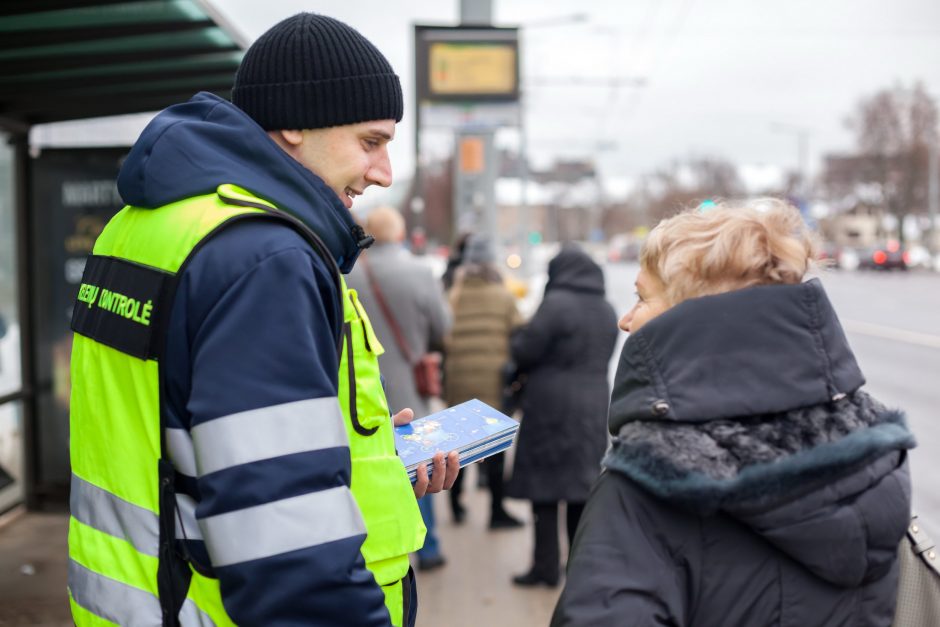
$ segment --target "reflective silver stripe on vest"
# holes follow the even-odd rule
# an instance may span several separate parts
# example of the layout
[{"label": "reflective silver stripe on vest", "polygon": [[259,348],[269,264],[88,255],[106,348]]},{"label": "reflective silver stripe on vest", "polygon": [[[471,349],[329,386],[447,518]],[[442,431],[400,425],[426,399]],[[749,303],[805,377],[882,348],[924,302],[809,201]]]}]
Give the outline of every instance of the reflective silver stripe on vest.
[{"label": "reflective silver stripe on vest", "polygon": [[193,445],[189,432],[184,429],[169,429],[165,429],[167,449],[169,457],[172,462],[175,469],[178,473],[192,477],[197,477],[195,455]]},{"label": "reflective silver stripe on vest", "polygon": [[[148,592],[97,573],[70,559],[68,565],[68,587],[75,602],[89,612],[124,627],[150,627],[162,625],[162,615],[159,598]],[[181,626],[214,627],[214,621],[188,598],[184,603],[179,615]]]},{"label": "reflective silver stripe on vest", "polygon": [[159,599],[150,593],[97,573],[70,559],[68,565],[68,587],[75,602],[91,613],[122,626],[156,626],[162,624],[162,614]]},{"label": "reflective silver stripe on vest", "polygon": [[195,450],[199,476],[239,465],[292,454],[334,447],[348,447],[348,438],[340,406],[336,396],[292,402],[229,415],[200,424],[191,430]]},{"label": "reflective silver stripe on vest", "polygon": [[202,519],[202,526],[206,533],[206,545],[214,566],[219,567],[267,557],[359,535],[365,534],[365,527],[354,498],[348,488],[342,486]]},{"label": "reflective silver stripe on vest", "polygon": [[[202,540],[202,534],[197,522],[195,512],[196,506],[196,502],[192,497],[178,493],[176,496],[177,509],[175,525],[175,535],[177,540]],[[182,528],[180,524],[182,520]]]},{"label": "reflective silver stripe on vest", "polygon": [[138,552],[154,557],[158,557],[159,537],[159,522],[157,514],[120,498],[82,479],[73,473],[71,479],[70,507],[72,516],[82,523],[111,536],[130,542]]},{"label": "reflective silver stripe on vest", "polygon": [[179,616],[181,627],[215,627],[215,624],[209,615],[204,612],[191,600],[187,598],[182,607]]}]

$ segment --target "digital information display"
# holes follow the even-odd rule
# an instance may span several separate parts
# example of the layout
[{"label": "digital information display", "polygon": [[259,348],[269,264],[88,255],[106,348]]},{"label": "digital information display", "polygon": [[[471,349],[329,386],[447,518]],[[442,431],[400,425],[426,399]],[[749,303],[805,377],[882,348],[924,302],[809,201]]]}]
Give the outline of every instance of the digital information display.
[{"label": "digital information display", "polygon": [[415,25],[415,61],[418,101],[436,103],[515,103],[519,97],[519,53],[518,28],[450,27],[433,27]]},{"label": "digital information display", "polygon": [[473,95],[512,96],[517,90],[517,69],[516,48],[508,43],[465,43],[435,42],[430,45],[429,56],[430,90],[432,94],[447,95]]}]

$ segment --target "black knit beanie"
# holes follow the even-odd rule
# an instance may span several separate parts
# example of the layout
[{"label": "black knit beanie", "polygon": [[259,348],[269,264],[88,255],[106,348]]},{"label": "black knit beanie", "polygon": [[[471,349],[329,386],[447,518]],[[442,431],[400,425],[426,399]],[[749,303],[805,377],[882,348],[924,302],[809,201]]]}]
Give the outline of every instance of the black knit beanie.
[{"label": "black knit beanie", "polygon": [[353,28],[333,18],[311,13],[300,13],[278,23],[258,38],[248,49],[236,74],[231,101],[250,116],[265,130],[293,130],[322,128],[375,120],[393,119],[400,122],[403,114],[403,98],[399,80],[388,61],[374,45]]}]

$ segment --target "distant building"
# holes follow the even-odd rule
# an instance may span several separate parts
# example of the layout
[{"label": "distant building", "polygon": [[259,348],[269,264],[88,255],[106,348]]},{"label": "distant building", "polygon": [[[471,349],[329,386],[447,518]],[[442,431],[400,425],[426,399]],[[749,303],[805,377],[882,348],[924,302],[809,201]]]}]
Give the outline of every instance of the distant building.
[{"label": "distant building", "polygon": [[880,241],[884,240],[885,236],[881,228],[881,218],[869,213],[859,212],[837,215],[820,222],[822,234],[828,240],[840,246],[856,249],[873,247]]}]

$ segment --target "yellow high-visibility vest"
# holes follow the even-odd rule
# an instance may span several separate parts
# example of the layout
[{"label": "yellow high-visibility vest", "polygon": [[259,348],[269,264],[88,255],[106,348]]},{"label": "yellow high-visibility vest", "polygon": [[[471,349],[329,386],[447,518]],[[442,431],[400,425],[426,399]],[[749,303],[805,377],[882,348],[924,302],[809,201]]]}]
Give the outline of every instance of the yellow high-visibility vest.
[{"label": "yellow high-visibility vest", "polygon": [[[157,357],[164,346],[163,330],[173,302],[172,281],[198,244],[240,218],[270,218],[289,222],[316,247],[318,239],[307,228],[263,200],[234,185],[222,185],[212,194],[187,199],[156,209],[125,207],[105,227],[86,266],[73,317],[72,384],[70,442],[72,472],[69,535],[69,598],[76,625],[163,625],[161,597],[171,595],[159,574],[170,560],[164,553],[173,542],[161,543],[161,523],[164,538],[173,533],[174,517],[159,514],[173,509],[172,468],[165,460],[161,416],[161,372]],[[361,550],[367,566],[382,587],[393,625],[403,625],[402,580],[408,573],[408,554],[422,547],[425,530],[406,471],[395,453],[392,422],[379,375],[378,355],[384,352],[356,295],[337,274],[338,289],[342,292],[344,320],[338,391],[352,459],[351,489],[364,519],[367,535]],[[185,565],[192,575],[178,614],[180,625],[233,625],[222,604],[218,582]]]}]

